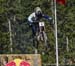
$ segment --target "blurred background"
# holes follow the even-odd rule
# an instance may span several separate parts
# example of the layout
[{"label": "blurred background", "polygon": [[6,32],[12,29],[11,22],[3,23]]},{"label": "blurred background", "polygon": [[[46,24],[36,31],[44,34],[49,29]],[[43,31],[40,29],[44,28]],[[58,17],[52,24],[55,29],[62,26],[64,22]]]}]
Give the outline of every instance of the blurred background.
[{"label": "blurred background", "polygon": [[[53,0],[0,0],[0,54],[34,54],[35,52],[33,45],[32,38],[32,34],[31,30],[28,25],[27,19],[29,15],[33,12],[35,7],[40,6],[42,9],[43,13],[53,17],[54,19],[54,7]],[[58,25],[57,23],[58,29],[58,42],[59,58],[59,63],[63,65],[66,64],[75,64],[75,0],[67,0],[65,6],[58,4],[57,5],[57,19]],[[42,63],[46,66],[53,64],[52,65],[52,66],[56,63],[55,54],[55,41],[54,30],[51,26],[47,20],[43,19],[42,19],[46,24],[46,32],[48,37],[49,43],[48,42],[48,47],[46,50],[45,47],[42,43],[40,45],[39,43],[39,48],[36,50],[38,50],[38,54],[41,54]]]}]

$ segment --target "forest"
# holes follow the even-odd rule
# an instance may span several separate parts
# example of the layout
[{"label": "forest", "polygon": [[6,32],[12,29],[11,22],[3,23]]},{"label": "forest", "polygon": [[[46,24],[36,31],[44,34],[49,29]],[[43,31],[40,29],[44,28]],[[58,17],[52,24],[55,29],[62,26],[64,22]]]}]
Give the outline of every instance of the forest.
[{"label": "forest", "polygon": [[[32,34],[31,29],[28,24],[28,20],[27,20],[29,15],[33,12],[34,12],[34,8],[38,6],[42,8],[43,13],[48,15],[49,16],[53,17],[54,20],[54,3],[52,6],[52,0],[0,0],[0,54],[34,54],[35,51],[34,51],[32,39]],[[62,64],[66,63],[67,64],[75,64],[75,0],[66,0],[66,4],[65,5],[61,5],[57,3],[57,27],[58,43],[59,59],[59,63]],[[46,47],[42,44],[39,45],[39,48],[37,48],[38,52],[38,54],[41,54],[42,59],[42,63],[53,64],[57,63],[56,62],[55,57],[56,57],[55,52],[55,31],[54,33],[55,29],[49,24],[48,20],[42,19],[46,24],[46,31],[48,38],[49,41],[48,48],[44,48]],[[53,8],[53,12],[52,10]]]}]

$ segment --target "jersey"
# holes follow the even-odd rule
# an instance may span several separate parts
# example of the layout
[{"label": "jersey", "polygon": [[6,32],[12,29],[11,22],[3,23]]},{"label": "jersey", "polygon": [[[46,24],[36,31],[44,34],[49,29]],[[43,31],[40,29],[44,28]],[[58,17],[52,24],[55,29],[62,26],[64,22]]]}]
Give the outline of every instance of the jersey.
[{"label": "jersey", "polygon": [[29,15],[28,20],[28,21],[30,25],[34,22],[35,22],[40,19],[43,18],[50,20],[52,20],[52,17],[50,17],[46,15],[42,14],[43,15],[36,16],[35,12],[33,12],[33,13]]}]

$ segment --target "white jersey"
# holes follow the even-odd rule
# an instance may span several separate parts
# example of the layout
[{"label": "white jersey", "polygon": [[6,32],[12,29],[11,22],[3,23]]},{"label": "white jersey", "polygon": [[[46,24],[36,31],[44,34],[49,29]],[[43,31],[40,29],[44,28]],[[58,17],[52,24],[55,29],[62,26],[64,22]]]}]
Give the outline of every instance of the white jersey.
[{"label": "white jersey", "polygon": [[30,14],[29,18],[28,16],[28,21],[32,23],[33,22],[32,18],[34,18],[36,21],[36,16],[34,11],[32,14]]},{"label": "white jersey", "polygon": [[[33,12],[33,13],[29,15],[28,20],[28,21],[31,26],[32,23],[37,21],[37,19],[38,21],[40,17],[36,16],[35,12]],[[41,18],[42,17],[46,19],[51,20],[52,20],[52,17],[50,17],[46,15],[42,14]]]}]

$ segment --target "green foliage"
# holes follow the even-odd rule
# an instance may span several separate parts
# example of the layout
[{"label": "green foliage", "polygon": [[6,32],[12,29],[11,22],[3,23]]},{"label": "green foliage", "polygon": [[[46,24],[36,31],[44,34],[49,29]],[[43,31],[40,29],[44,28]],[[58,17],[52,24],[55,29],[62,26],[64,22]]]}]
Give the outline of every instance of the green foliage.
[{"label": "green foliage", "polygon": [[[7,53],[11,53],[10,51],[10,47],[14,48],[12,53],[19,53],[17,54],[22,53],[22,54],[27,53],[34,53],[33,42],[32,44],[31,30],[28,25],[27,22],[27,17],[33,12],[35,7],[38,6],[40,6],[41,7],[43,12],[48,15],[51,16],[54,14],[51,11],[51,0],[0,0],[0,53],[3,54]],[[63,61],[63,57],[73,57],[74,59],[75,55],[75,51],[74,53],[75,47],[75,0],[67,0],[67,2],[65,6],[58,4],[57,5],[57,14],[58,26],[57,24],[58,28],[58,38],[59,54],[59,61],[62,65]],[[49,25],[48,21],[44,19],[41,19],[46,22],[46,31],[49,41],[48,47],[47,49],[42,45],[44,44],[40,44],[39,46],[38,53],[40,53],[42,56],[42,59],[43,63],[55,63],[55,42],[54,29],[50,26],[52,25]],[[10,46],[10,37],[8,23],[8,19],[10,19],[11,23],[12,34],[13,46]],[[67,46],[66,43],[66,37],[68,37],[69,41],[69,52],[67,52],[66,47]],[[15,22],[14,20],[14,15],[16,20]],[[43,53],[44,51],[44,55],[42,55],[42,51]]]}]

